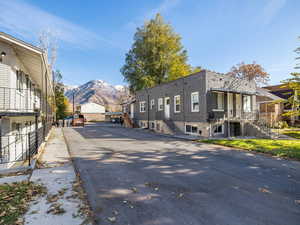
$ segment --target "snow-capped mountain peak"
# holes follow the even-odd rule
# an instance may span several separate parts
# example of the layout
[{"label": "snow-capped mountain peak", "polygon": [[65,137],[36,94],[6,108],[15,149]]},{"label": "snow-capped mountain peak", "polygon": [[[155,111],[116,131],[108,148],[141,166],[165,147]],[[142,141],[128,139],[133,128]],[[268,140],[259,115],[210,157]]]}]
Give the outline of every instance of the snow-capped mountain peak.
[{"label": "snow-capped mountain peak", "polygon": [[72,88],[71,86],[66,86],[65,91],[65,96],[72,100],[74,92],[75,100],[75,104],[81,104],[89,102],[93,102],[102,105],[106,106],[107,110],[114,111],[120,111],[121,109],[120,102],[121,104],[121,99],[125,96],[129,94],[125,86],[119,85],[114,86],[102,80],[92,80],[77,87]]}]

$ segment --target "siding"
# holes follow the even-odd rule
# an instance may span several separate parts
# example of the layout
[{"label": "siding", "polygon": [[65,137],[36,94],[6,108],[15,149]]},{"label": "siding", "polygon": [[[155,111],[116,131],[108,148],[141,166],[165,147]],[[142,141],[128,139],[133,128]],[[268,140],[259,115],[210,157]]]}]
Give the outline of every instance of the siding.
[{"label": "siding", "polygon": [[[140,120],[147,120],[149,115],[149,120],[165,120],[164,110],[160,111],[158,109],[158,98],[170,97],[170,116],[171,120],[176,121],[181,121],[194,122],[205,121],[207,117],[206,106],[205,79],[205,71],[192,75],[148,89],[143,90],[136,92],[135,115],[135,119]],[[199,112],[191,112],[191,93],[198,92],[199,94]],[[180,95],[181,104],[180,105],[180,112],[175,114],[174,109],[174,96]],[[144,113],[140,113],[139,104],[142,100],[146,102],[146,110]],[[150,109],[150,104],[151,99],[155,99],[155,104],[153,109]],[[148,107],[150,110],[148,112]],[[163,100],[163,104],[165,103]]]}]

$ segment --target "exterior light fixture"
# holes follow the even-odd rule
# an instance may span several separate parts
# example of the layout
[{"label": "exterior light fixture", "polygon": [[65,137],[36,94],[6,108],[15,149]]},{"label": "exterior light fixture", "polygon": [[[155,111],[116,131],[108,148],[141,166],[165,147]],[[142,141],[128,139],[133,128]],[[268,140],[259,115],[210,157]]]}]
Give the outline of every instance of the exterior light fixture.
[{"label": "exterior light fixture", "polygon": [[5,52],[1,52],[0,62],[2,62],[4,57],[6,56],[6,53]]}]

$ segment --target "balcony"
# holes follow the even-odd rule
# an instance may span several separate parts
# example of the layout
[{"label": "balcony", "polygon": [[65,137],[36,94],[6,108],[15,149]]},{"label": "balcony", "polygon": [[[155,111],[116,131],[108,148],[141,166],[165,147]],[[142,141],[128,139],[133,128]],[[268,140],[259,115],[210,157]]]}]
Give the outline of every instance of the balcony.
[{"label": "balcony", "polygon": [[32,89],[18,89],[14,88],[0,87],[0,114],[3,115],[15,113],[34,113],[38,111],[41,107],[41,95],[39,91]]},{"label": "balcony", "polygon": [[234,121],[240,121],[244,120],[245,121],[253,121],[257,120],[259,115],[258,112],[254,111],[252,112],[228,113],[231,115],[228,115],[227,111],[221,111],[223,112],[217,111],[212,111],[208,113],[208,120],[211,121],[229,120]]}]

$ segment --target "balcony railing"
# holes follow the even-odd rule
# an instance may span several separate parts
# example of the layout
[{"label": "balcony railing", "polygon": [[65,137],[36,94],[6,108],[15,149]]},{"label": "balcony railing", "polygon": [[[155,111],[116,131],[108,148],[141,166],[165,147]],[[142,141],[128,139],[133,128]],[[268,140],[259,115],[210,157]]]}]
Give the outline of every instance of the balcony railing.
[{"label": "balcony railing", "polygon": [[50,123],[49,123],[39,128],[35,131],[30,132],[26,134],[16,134],[10,135],[0,136],[0,168],[7,168],[7,165],[18,161],[22,161],[29,160],[29,162],[34,155],[38,153],[38,149],[45,139],[49,132],[52,126]]},{"label": "balcony railing", "polygon": [[212,121],[221,120],[250,120],[254,121],[259,119],[259,115],[258,112],[255,111],[251,112],[242,112],[228,115],[227,111],[221,111],[223,112],[217,111],[212,111],[208,113],[208,120]]},{"label": "balcony railing", "polygon": [[36,110],[41,108],[41,94],[37,90],[31,89],[20,89],[14,88],[0,87],[0,112],[33,112]]}]

